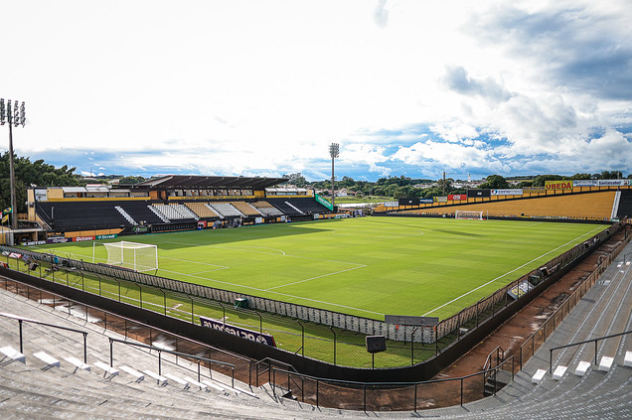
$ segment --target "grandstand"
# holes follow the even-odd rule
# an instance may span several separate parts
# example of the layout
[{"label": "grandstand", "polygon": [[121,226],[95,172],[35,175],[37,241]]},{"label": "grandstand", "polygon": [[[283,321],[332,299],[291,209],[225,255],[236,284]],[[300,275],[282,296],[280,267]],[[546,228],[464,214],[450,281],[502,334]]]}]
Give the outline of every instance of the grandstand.
[{"label": "grandstand", "polygon": [[[75,187],[49,188],[33,188],[28,190],[29,201],[28,221],[41,227],[36,231],[25,231],[20,236],[23,242],[40,241],[47,236],[68,239],[94,237],[103,235],[175,231],[217,226],[214,222],[227,220],[239,219],[238,224],[278,222],[284,215],[313,220],[312,212],[328,216],[332,213],[316,201],[312,191],[301,190],[304,196],[282,196],[284,189],[274,189],[274,200],[281,200],[286,213],[266,202],[266,188],[287,181],[283,178],[207,177],[199,176],[166,176],[138,184],[127,189],[122,189],[100,186],[92,188]],[[285,201],[298,204],[302,211],[293,204],[285,205]],[[294,189],[291,194],[298,194]]]}]

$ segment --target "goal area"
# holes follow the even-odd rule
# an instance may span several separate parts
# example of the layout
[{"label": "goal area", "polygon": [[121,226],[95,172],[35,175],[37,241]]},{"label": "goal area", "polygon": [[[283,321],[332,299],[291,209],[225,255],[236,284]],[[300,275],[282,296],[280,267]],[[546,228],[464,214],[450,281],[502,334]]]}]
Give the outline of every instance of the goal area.
[{"label": "goal area", "polygon": [[[121,267],[139,272],[152,271],[158,270],[158,258],[156,245],[124,241],[119,242],[103,243],[98,244],[105,247],[107,254],[107,259],[106,264]],[[95,256],[97,243],[94,243],[95,250],[93,253]]]},{"label": "goal area", "polygon": [[484,216],[484,211],[472,211],[456,210],[455,213],[455,219],[474,220],[485,220]]}]

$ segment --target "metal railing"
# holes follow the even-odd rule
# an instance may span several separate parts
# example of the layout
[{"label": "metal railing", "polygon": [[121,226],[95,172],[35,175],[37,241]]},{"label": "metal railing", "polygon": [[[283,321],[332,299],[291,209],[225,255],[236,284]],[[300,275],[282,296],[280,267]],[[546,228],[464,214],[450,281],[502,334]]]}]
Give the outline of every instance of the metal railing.
[{"label": "metal railing", "polygon": [[83,355],[84,363],[87,363],[87,338],[88,332],[80,330],[62,326],[52,324],[30,319],[7,313],[0,313],[0,316],[7,318],[13,319],[17,320],[19,325],[20,347],[20,353],[23,353],[23,322],[40,325],[48,327],[83,334]]},{"label": "metal railing", "polygon": [[[510,356],[496,367],[461,377],[430,380],[428,381],[387,383],[379,382],[359,382],[336,380],[315,377],[272,367],[272,381],[270,382],[274,396],[294,399],[320,407],[325,407],[379,412],[386,409],[409,410],[416,412],[427,402],[429,393],[433,396],[433,408],[460,405],[483,398],[485,394],[480,386],[480,378],[491,375],[495,378],[499,378],[501,372],[505,372],[508,379],[514,380],[514,357]],[[494,387],[493,396],[501,387],[496,380]],[[392,401],[396,401],[397,406],[393,407]],[[390,403],[384,401],[387,395]],[[339,398],[342,394],[346,398]],[[433,388],[432,392],[427,390]]]},{"label": "metal railing", "polygon": [[199,383],[201,379],[201,363],[205,362],[209,364],[209,369],[211,369],[213,364],[216,364],[225,367],[229,367],[231,370],[231,387],[234,388],[235,382],[235,365],[230,363],[215,360],[177,351],[140,343],[131,342],[110,337],[109,338],[110,346],[110,367],[113,367],[113,347],[114,343],[119,343],[130,346],[146,349],[150,351],[154,350],[158,352],[158,374],[162,376],[162,353],[168,353],[176,356],[176,365],[177,363],[177,357],[182,357],[196,360],[197,364],[197,379]]},{"label": "metal railing", "polygon": [[597,359],[598,357],[598,344],[600,341],[607,340],[613,338],[624,336],[632,333],[632,331],[628,331],[619,333],[583,341],[560,346],[549,349],[549,372],[552,372],[553,356],[553,352],[557,350],[573,347],[585,344],[594,343],[594,350],[595,348],[594,357],[594,364],[597,365],[598,363]]}]

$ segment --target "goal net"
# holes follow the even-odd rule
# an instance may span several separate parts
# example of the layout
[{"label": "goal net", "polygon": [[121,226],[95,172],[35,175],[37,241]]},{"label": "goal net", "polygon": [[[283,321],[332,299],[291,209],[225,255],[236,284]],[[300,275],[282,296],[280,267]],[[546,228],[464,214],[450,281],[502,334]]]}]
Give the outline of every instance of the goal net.
[{"label": "goal net", "polygon": [[125,268],[140,272],[158,270],[158,263],[157,246],[155,245],[125,241],[120,242],[104,243],[101,244],[106,248],[107,254],[107,259],[106,264],[119,266]]},{"label": "goal net", "polygon": [[484,215],[484,211],[470,211],[456,210],[455,213],[455,219],[479,220],[484,220],[483,213]]}]

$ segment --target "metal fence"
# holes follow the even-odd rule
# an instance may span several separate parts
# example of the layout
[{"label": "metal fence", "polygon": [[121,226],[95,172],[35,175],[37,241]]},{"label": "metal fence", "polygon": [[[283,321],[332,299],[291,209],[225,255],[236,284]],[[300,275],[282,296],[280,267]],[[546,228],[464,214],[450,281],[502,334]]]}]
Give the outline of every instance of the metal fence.
[{"label": "metal fence", "polygon": [[0,246],[0,250],[7,252],[16,252],[29,255],[36,259],[53,264],[57,261],[68,267],[156,288],[233,305],[238,298],[247,298],[250,307],[256,311],[266,312],[367,335],[383,335],[389,340],[405,342],[416,341],[423,343],[432,343],[453,333],[460,339],[462,326],[469,323],[466,328],[475,328],[485,318],[493,317],[498,309],[511,303],[507,296],[507,292],[521,283],[533,277],[544,278],[589,251],[589,244],[598,243],[611,234],[610,230],[619,230],[621,225],[615,224],[607,231],[602,231],[584,243],[576,246],[562,255],[495,292],[490,296],[463,310],[457,314],[440,322],[436,327],[419,327],[388,324],[382,321],[321,309],[304,306],[210,287],[122,269],[103,264],[98,264],[67,258],[62,259],[52,254],[43,254],[32,251],[4,246]]},{"label": "metal fence", "polygon": [[[466,403],[480,399],[487,395],[493,395],[505,385],[514,379],[515,365],[513,357],[509,357],[493,368],[461,377],[417,382],[384,383],[370,382],[359,382],[325,379],[297,373],[289,370],[271,367],[271,387],[276,398],[289,398],[320,407],[378,412],[383,411],[417,411],[421,409],[447,407]],[[491,383],[488,378],[494,378]]]}]

